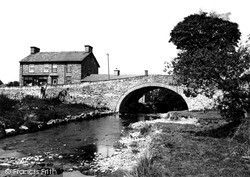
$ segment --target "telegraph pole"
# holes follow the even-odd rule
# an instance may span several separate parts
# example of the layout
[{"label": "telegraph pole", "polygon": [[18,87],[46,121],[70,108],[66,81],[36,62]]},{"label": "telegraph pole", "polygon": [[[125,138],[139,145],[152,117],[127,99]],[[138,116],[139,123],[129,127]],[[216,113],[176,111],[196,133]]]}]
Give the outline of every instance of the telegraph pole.
[{"label": "telegraph pole", "polygon": [[109,53],[107,53],[107,57],[108,65],[108,80],[110,80],[110,75],[109,62]]}]

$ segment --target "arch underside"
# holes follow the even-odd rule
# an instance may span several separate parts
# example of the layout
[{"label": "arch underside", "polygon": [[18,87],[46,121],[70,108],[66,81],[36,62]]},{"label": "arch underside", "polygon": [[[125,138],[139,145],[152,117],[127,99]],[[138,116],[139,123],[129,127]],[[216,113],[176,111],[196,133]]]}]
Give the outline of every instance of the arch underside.
[{"label": "arch underside", "polygon": [[183,98],[182,97],[182,96],[177,93],[163,84],[160,84],[157,83],[153,84],[144,84],[133,88],[128,91],[122,96],[118,102],[116,109],[116,112],[123,113],[140,113],[140,110],[134,105],[138,105],[138,100],[144,96],[147,93],[156,89],[164,89],[167,94],[166,97],[170,99],[168,103],[162,103],[163,106],[165,111],[160,111],[163,112],[167,112],[173,110],[187,110],[188,108],[187,104]]}]

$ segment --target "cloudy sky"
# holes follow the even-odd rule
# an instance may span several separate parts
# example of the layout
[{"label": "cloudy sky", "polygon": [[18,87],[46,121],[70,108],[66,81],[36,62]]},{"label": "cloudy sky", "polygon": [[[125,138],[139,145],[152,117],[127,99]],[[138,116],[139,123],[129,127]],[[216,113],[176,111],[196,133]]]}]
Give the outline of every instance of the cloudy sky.
[{"label": "cloudy sky", "polygon": [[84,45],[89,45],[93,46],[94,53],[101,67],[99,71],[102,74],[107,73],[107,53],[109,53],[111,71],[117,68],[121,70],[121,74],[143,74],[145,70],[149,70],[149,74],[164,74],[164,61],[169,61],[176,56],[177,51],[174,45],[168,42],[170,38],[170,32],[178,22],[182,21],[185,16],[201,11],[215,11],[218,13],[231,13],[230,20],[239,24],[243,40],[250,32],[250,27],[249,22],[250,12],[247,0],[175,0],[171,1],[165,0],[0,0],[0,79],[5,83],[19,79],[19,61],[30,54],[30,46],[38,46],[43,52],[56,51],[84,51]]}]

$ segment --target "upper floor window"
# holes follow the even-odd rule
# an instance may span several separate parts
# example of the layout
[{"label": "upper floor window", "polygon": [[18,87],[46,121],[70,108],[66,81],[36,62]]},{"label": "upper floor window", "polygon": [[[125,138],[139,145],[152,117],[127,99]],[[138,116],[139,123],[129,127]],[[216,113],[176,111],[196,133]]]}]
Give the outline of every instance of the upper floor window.
[{"label": "upper floor window", "polygon": [[49,72],[49,66],[50,65],[46,64],[44,66],[44,72]]},{"label": "upper floor window", "polygon": [[66,71],[67,73],[71,73],[72,71],[72,65],[71,64],[67,64],[66,67]]},{"label": "upper floor window", "polygon": [[35,68],[34,64],[30,64],[29,67],[29,72],[35,72]]},{"label": "upper floor window", "polygon": [[57,64],[53,64],[52,67],[52,72],[55,72],[53,73],[57,72]]}]

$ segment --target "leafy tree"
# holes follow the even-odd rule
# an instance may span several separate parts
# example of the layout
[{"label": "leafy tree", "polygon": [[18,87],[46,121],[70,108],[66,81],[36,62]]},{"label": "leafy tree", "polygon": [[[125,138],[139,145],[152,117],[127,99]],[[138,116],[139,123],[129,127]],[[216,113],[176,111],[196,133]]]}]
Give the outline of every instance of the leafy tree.
[{"label": "leafy tree", "polygon": [[238,24],[228,21],[219,18],[213,14],[213,16],[210,16],[206,13],[202,12],[201,14],[197,14],[191,15],[187,17],[181,22],[177,24],[171,32],[170,37],[171,35],[170,42],[174,43],[178,47],[176,48],[185,51],[195,51],[198,49],[219,50],[224,50],[233,49],[232,47],[236,46],[240,38],[241,33],[238,29]]},{"label": "leafy tree", "polygon": [[5,85],[8,87],[16,87],[20,85],[18,81],[14,81],[12,82],[13,81],[9,82]]},{"label": "leafy tree", "polygon": [[187,106],[185,102],[180,95],[176,94],[173,92],[169,90],[160,88],[161,89],[155,89],[151,91],[146,94],[146,98],[145,102],[153,107],[155,113],[156,112],[164,112],[178,110],[187,110]]},{"label": "leafy tree", "polygon": [[241,34],[238,28],[238,24],[220,18],[213,13],[212,15],[203,12],[200,14],[196,14],[188,16],[181,22],[176,25],[172,31],[170,41],[174,43],[180,51],[177,56],[172,62],[174,74],[178,76],[178,81],[189,88],[184,92],[188,96],[195,96],[198,94],[204,94],[209,97],[212,97],[218,89],[222,91],[223,95],[218,101],[221,112],[223,116],[231,120],[235,120],[244,115],[242,110],[246,110],[249,106],[249,86],[247,80],[241,79],[243,74],[250,66],[250,56],[246,46],[241,44],[238,46]]}]

